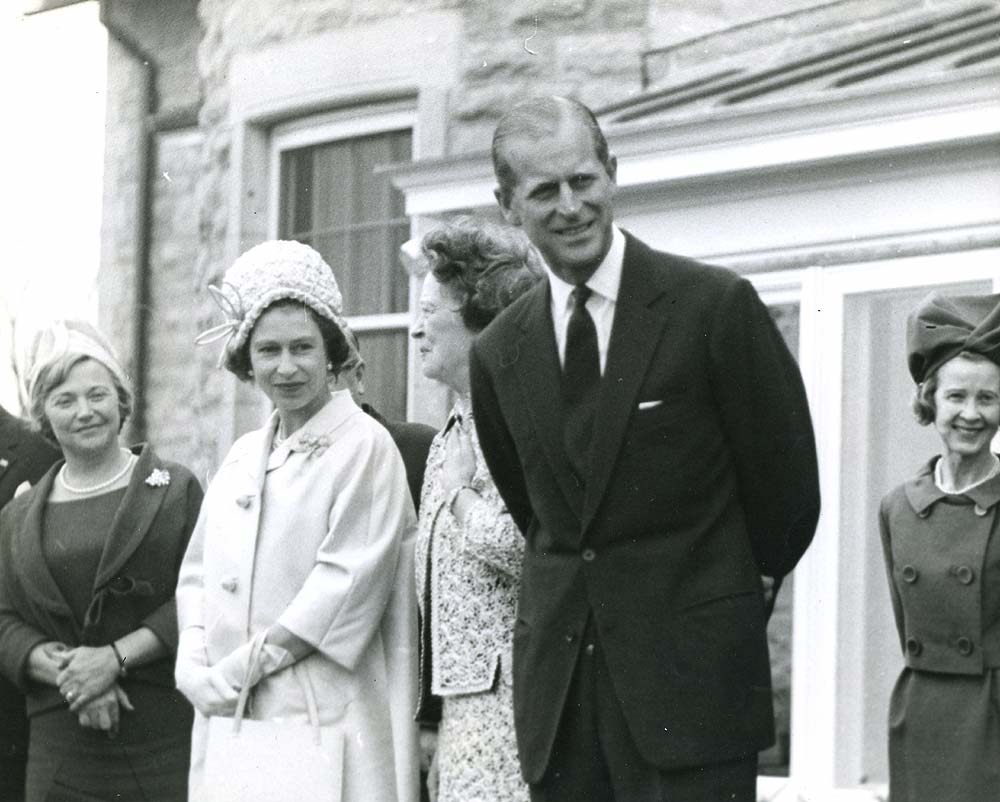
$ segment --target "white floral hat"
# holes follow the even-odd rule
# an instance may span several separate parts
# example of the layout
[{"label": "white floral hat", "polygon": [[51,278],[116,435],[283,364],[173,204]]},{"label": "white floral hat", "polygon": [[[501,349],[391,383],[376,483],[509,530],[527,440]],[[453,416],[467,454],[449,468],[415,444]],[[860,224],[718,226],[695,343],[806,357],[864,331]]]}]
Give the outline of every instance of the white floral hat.
[{"label": "white floral hat", "polygon": [[262,312],[275,301],[288,298],[299,301],[343,330],[347,327],[342,311],[342,297],[332,270],[315,249],[296,241],[276,240],[262,243],[243,253],[225,273],[221,287],[210,286],[209,290],[227,318],[226,322],[202,333],[196,339],[197,344],[205,344],[228,337],[219,361],[221,365],[226,353],[237,352],[246,341]]}]

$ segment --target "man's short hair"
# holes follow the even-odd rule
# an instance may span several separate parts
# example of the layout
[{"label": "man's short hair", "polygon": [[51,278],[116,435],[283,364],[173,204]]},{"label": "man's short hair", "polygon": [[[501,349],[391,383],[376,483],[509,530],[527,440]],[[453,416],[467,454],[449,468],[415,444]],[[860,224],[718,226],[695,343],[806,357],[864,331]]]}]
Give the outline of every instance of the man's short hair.
[{"label": "man's short hair", "polygon": [[593,112],[584,104],[574,99],[560,96],[542,96],[529,99],[517,104],[503,115],[498,123],[493,136],[491,152],[494,170],[499,185],[502,202],[506,205],[516,184],[517,179],[512,168],[507,160],[504,145],[506,139],[518,137],[533,139],[542,139],[552,134],[566,120],[575,119],[584,124],[590,133],[596,157],[607,170],[609,163],[609,148],[605,137]]}]

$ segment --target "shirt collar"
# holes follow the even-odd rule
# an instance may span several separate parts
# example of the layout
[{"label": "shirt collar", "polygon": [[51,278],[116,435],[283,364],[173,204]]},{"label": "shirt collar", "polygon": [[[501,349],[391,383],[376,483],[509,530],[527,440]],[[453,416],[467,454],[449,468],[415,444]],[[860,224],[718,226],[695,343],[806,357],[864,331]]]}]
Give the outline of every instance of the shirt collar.
[{"label": "shirt collar", "polygon": [[[594,293],[612,302],[616,302],[621,280],[626,242],[623,232],[616,226],[612,226],[612,241],[607,253],[595,272],[585,283]],[[568,308],[570,294],[574,290],[574,285],[557,276],[546,263],[545,268],[550,285],[553,301],[557,309],[564,310]]]},{"label": "shirt collar", "polygon": [[[936,502],[949,495],[939,488],[935,482],[935,465],[940,457],[936,456],[918,472],[917,476],[905,483],[904,488],[910,504],[919,517],[925,517]],[[988,510],[1000,502],[1000,475],[996,475],[961,493],[983,510]]]}]

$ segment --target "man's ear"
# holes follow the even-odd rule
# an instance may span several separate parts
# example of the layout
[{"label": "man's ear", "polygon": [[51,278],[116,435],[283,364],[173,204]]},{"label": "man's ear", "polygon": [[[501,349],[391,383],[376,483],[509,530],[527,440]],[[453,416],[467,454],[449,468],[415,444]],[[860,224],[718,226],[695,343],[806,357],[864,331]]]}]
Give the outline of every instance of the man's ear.
[{"label": "man's ear", "polygon": [[494,196],[501,210],[503,216],[507,223],[513,226],[521,226],[521,221],[520,215],[511,207],[509,193],[505,193],[505,191],[499,186],[494,189]]},{"label": "man's ear", "polygon": [[365,363],[361,362],[355,369],[357,393],[364,396],[365,392],[364,376],[365,370]]}]

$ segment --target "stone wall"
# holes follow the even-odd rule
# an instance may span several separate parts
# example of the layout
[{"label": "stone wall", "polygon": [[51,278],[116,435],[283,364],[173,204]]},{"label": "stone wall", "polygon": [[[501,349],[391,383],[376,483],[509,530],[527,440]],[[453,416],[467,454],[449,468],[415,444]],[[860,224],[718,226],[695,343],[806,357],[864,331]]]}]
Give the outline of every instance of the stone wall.
[{"label": "stone wall", "polygon": [[199,248],[197,185],[200,177],[202,135],[196,128],[157,135],[153,188],[153,229],[155,233],[150,258],[150,307],[148,321],[148,367],[146,377],[147,437],[164,457],[184,462],[204,477],[210,467],[197,459],[199,453],[196,421],[201,418],[199,376],[192,368],[195,335],[199,332],[192,312],[192,301],[198,290],[193,278],[193,267],[197,260]]}]

